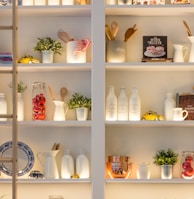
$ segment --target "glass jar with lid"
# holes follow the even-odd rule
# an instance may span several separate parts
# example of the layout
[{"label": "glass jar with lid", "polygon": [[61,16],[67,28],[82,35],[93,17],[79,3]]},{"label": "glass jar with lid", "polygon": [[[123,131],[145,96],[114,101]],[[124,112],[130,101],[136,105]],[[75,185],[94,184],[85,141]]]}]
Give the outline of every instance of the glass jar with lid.
[{"label": "glass jar with lid", "polygon": [[35,82],[33,83],[32,98],[32,120],[45,120],[46,116],[46,105],[45,88],[45,83],[43,82]]},{"label": "glass jar with lid", "polygon": [[194,151],[183,151],[182,154],[181,169],[181,177],[185,179],[193,179],[194,177]]}]

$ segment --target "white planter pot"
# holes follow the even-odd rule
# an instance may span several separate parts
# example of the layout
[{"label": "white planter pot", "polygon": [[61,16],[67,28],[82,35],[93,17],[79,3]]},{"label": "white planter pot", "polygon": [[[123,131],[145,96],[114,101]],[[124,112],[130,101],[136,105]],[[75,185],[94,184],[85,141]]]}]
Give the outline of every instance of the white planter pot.
[{"label": "white planter pot", "polygon": [[47,50],[41,52],[42,54],[42,63],[53,63],[54,57],[54,52],[52,51],[45,51]]},{"label": "white planter pot", "polygon": [[88,116],[88,108],[76,108],[76,117],[78,121],[83,121],[87,120]]},{"label": "white planter pot", "polygon": [[79,41],[68,41],[66,45],[66,59],[67,63],[86,63],[86,51],[81,52],[77,53],[75,53],[76,46]]},{"label": "white planter pot", "polygon": [[173,165],[161,165],[161,179],[172,179],[172,175]]}]

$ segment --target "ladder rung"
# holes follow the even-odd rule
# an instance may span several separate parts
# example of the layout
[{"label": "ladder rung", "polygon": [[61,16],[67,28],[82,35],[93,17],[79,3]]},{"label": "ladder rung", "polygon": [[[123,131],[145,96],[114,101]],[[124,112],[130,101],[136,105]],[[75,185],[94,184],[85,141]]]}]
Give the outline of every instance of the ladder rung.
[{"label": "ladder rung", "polygon": [[0,118],[13,118],[13,114],[0,114]]},{"label": "ladder rung", "polygon": [[13,29],[13,26],[0,26],[0,30],[9,30]]},{"label": "ladder rung", "polygon": [[1,156],[0,161],[1,162],[13,162],[13,159],[12,158],[4,157],[2,158]]},{"label": "ladder rung", "polygon": [[12,74],[13,72],[14,71],[10,69],[9,71],[9,69],[3,70],[2,71],[0,67],[0,74]]}]

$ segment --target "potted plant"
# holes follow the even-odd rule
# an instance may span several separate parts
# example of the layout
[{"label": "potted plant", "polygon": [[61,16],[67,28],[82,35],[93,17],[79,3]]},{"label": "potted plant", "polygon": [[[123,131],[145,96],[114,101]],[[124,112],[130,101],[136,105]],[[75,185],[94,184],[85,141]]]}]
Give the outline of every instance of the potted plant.
[{"label": "potted plant", "polygon": [[88,114],[88,110],[91,110],[91,98],[88,98],[85,96],[76,92],[76,93],[73,94],[72,97],[67,104],[69,109],[74,109],[76,110],[76,114],[77,120],[81,121],[86,120],[87,120]]},{"label": "potted plant", "polygon": [[56,39],[51,39],[53,38],[46,36],[48,37],[44,37],[42,38],[38,37],[37,40],[38,40],[36,46],[35,45],[34,50],[42,53],[42,63],[53,63],[54,54],[61,54],[62,46],[61,42],[54,40]]},{"label": "potted plant", "polygon": [[154,158],[154,162],[152,162],[156,165],[160,165],[161,167],[161,178],[164,179],[171,179],[172,177],[172,171],[173,165],[175,165],[177,163],[178,159],[178,154],[173,151],[173,150],[169,148],[169,149],[165,151],[164,149],[158,151],[154,157],[152,158]]},{"label": "potted plant", "polygon": [[[17,92],[18,102],[17,107],[18,105],[17,110],[17,117],[18,121],[23,121],[24,119],[24,102],[22,97],[22,93],[27,89],[27,85],[26,84],[25,85],[23,81],[19,81],[17,85]],[[10,83],[9,86],[11,88],[13,87],[12,83]]]}]

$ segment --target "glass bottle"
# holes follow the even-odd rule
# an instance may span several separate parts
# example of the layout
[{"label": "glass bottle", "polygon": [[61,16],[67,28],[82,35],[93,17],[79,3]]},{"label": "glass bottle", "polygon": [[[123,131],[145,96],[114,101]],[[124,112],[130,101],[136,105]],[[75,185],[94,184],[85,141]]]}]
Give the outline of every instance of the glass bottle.
[{"label": "glass bottle", "polygon": [[[0,114],[7,114],[7,102],[5,97],[5,93],[0,93]],[[0,121],[7,121],[7,118],[0,118]]]},{"label": "glass bottle", "polygon": [[24,119],[24,104],[22,96],[22,93],[17,93],[18,100],[18,104],[17,117],[18,122],[19,121],[23,121]]},{"label": "glass bottle", "polygon": [[185,179],[193,179],[194,177],[194,151],[183,151],[182,154],[181,169],[181,177]]},{"label": "glass bottle", "polygon": [[113,121],[117,120],[117,98],[115,94],[115,91],[113,86],[110,86],[109,89],[108,94],[106,98],[106,120],[111,121]]},{"label": "glass bottle", "polygon": [[139,121],[141,118],[141,101],[139,96],[138,91],[136,87],[133,87],[132,89],[132,93],[129,99],[129,120],[135,121]]},{"label": "glass bottle", "polygon": [[126,92],[126,88],[122,87],[121,86],[120,91],[118,98],[118,120],[122,120],[124,121],[128,120],[128,98]]},{"label": "glass bottle", "polygon": [[45,88],[45,83],[43,82],[35,82],[33,83],[32,100],[32,119],[35,120],[45,120],[46,116],[46,105]]},{"label": "glass bottle", "polygon": [[176,104],[176,102],[174,98],[173,99],[173,94],[171,93],[167,93],[166,96],[164,103],[164,111],[165,119],[168,120],[173,120],[173,108],[175,108]]}]

